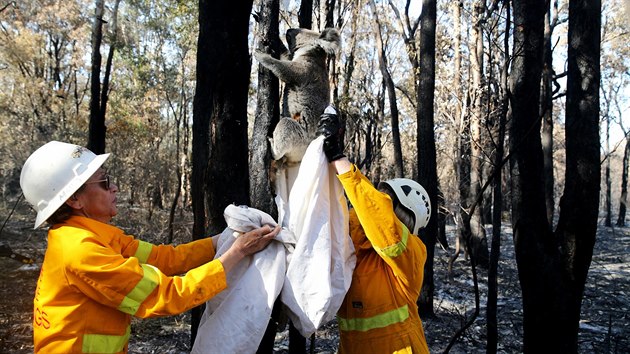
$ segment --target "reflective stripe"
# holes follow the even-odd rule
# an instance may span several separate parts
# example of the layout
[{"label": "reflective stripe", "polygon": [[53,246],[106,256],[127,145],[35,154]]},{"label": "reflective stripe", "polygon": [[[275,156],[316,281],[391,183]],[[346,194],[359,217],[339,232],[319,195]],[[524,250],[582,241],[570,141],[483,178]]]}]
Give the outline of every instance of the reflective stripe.
[{"label": "reflective stripe", "polygon": [[147,263],[147,260],[150,254],[153,247],[154,246],[150,243],[143,241],[139,241],[138,247],[134,255],[140,262],[141,263]]},{"label": "reflective stripe", "polygon": [[408,240],[409,232],[408,228],[401,222],[402,230],[403,233],[401,241],[395,244],[381,249],[374,247],[377,252],[382,255],[386,256],[390,258],[394,258],[400,255],[406,249]]},{"label": "reflective stripe", "polygon": [[158,274],[156,268],[150,265],[144,264],[139,265],[143,268],[144,273],[143,277],[137,284],[125,297],[118,307],[119,310],[128,314],[134,315],[143,301],[149,296],[158,284]]},{"label": "reflective stripe", "polygon": [[125,334],[118,336],[114,335],[92,334],[83,334],[82,353],[118,353],[123,351],[128,342],[130,335],[130,326],[127,327]]},{"label": "reflective stripe", "polygon": [[339,329],[345,331],[366,331],[377,328],[383,328],[393,324],[404,322],[409,317],[408,304],[401,307],[369,318],[359,318],[345,319],[338,316],[338,321]]}]

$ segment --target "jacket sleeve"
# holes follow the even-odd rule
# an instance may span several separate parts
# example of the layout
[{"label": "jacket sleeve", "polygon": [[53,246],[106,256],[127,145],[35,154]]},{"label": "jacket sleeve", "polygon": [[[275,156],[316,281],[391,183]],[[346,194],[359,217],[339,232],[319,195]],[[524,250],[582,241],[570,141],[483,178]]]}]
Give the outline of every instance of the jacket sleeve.
[{"label": "jacket sleeve", "polygon": [[165,274],[170,276],[184,273],[191,269],[199,266],[210,261],[214,258],[216,252],[211,237],[204,238],[176,246],[170,245],[156,245],[137,239],[130,235],[125,234],[122,230],[114,227],[107,227],[106,230],[111,230],[112,237],[111,241],[115,246],[121,250],[121,254],[125,257],[135,257],[143,264],[150,264],[158,268]]},{"label": "jacket sleeve", "polygon": [[220,261],[214,260],[192,269],[182,276],[168,276],[153,265],[141,263],[137,257],[126,257],[103,244],[95,237],[88,235],[69,245],[65,251],[67,255],[64,259],[67,279],[70,285],[99,303],[138,317],[147,317],[178,314],[203,303],[227,287],[225,271]]},{"label": "jacket sleeve", "polygon": [[373,248],[385,262],[389,265],[396,276],[408,283],[411,281],[410,276],[415,275],[422,271],[426,258],[426,248],[419,238],[411,234],[405,225],[395,215],[391,198],[386,194],[378,191],[368,179],[353,165],[350,171],[338,176],[349,200],[354,208],[360,223]]},{"label": "jacket sleeve", "polygon": [[145,263],[153,265],[167,275],[175,275],[184,273],[188,271],[212,260],[215,255],[215,250],[212,243],[212,239],[210,237],[175,246],[169,245],[154,245],[140,241],[138,249],[145,247],[150,247],[148,256]]}]

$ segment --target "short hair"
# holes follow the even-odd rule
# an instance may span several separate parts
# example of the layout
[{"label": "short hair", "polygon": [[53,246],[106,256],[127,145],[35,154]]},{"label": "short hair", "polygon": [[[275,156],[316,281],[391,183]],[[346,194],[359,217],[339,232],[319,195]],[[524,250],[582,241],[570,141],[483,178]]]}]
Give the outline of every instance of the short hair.
[{"label": "short hair", "polygon": [[[50,226],[60,223],[64,222],[70,218],[74,213],[74,209],[64,202],[46,221]],[[74,198],[77,193],[79,193],[85,189],[85,184],[82,184],[77,191],[69,198]]]},{"label": "short hair", "polygon": [[56,224],[61,223],[67,220],[72,216],[74,212],[73,210],[68,204],[64,203],[45,221],[51,226]]},{"label": "short hair", "polygon": [[393,205],[394,212],[399,220],[411,231],[414,230],[415,222],[415,215],[400,203],[397,196],[388,184],[382,184],[379,188],[380,191],[386,194],[391,198]]}]

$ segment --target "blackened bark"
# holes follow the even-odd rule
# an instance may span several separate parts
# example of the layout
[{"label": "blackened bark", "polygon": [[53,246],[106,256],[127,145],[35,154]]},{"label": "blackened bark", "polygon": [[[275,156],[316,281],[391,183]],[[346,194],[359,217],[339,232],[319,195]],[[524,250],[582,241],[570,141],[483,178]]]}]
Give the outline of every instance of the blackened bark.
[{"label": "blackened bark", "polygon": [[[605,175],[604,179],[605,191],[605,197],[604,199],[605,209],[604,226],[608,227],[612,227],[612,188],[611,184],[610,171],[610,163],[611,157],[605,159]],[[610,152],[610,118],[607,118],[606,121],[605,144],[606,151]],[[607,117],[607,113],[605,116]]]},{"label": "blackened bark", "polygon": [[[263,66],[258,65],[258,81],[257,104],[251,144],[250,171],[250,183],[251,189],[250,194],[251,206],[264,211],[277,218],[277,208],[275,203],[271,177],[273,164],[268,139],[279,120],[279,79]],[[259,13],[259,27],[260,31],[258,51],[272,54],[275,58],[279,58],[281,47],[279,36],[279,0],[261,1]],[[272,354],[282,305],[278,298],[275,304],[264,335],[257,351],[258,354]]]},{"label": "blackened bark", "polygon": [[470,119],[470,145],[471,151],[470,180],[469,209],[467,217],[471,219],[464,225],[470,225],[470,251],[471,260],[484,268],[488,269],[489,256],[487,239],[482,219],[483,205],[483,197],[481,188],[483,173],[483,163],[484,157],[482,151],[482,119],[485,96],[483,85],[484,71],[484,48],[482,20],[485,9],[485,0],[477,0],[474,5],[474,25],[472,31],[472,40],[474,47],[470,54],[471,64],[472,85],[470,89],[472,100],[472,105]]},{"label": "blackened bark", "polygon": [[431,201],[432,209],[431,217],[427,226],[421,233],[421,238],[427,249],[427,258],[424,268],[424,279],[418,303],[420,316],[432,316],[434,312],[433,307],[434,285],[434,273],[433,269],[435,245],[438,231],[438,186],[436,160],[436,153],[434,129],[435,61],[436,13],[436,0],[423,0],[423,4],[420,19],[419,70],[416,75],[418,80],[417,103],[417,153],[418,181],[426,190]]},{"label": "blackened bark", "polygon": [[374,18],[373,26],[375,33],[378,56],[379,62],[379,66],[387,92],[390,109],[392,138],[394,157],[394,165],[395,177],[402,178],[404,173],[401,143],[400,139],[398,105],[397,105],[395,85],[389,71],[386,53],[382,37],[382,27],[378,15],[374,0],[369,0],[369,1]]},{"label": "blackened bark", "polygon": [[90,118],[87,148],[97,154],[101,154],[105,152],[105,142],[106,128],[104,122],[104,117],[101,113],[101,87],[100,78],[102,59],[100,48],[102,41],[102,31],[104,7],[104,0],[95,0],[95,13],[92,26],[92,46],[90,88]]},{"label": "blackened bark", "polygon": [[298,14],[298,23],[300,28],[304,28],[311,29],[312,24],[313,6],[313,0],[301,0],[300,4],[300,8]]},{"label": "blackened bark", "polygon": [[495,173],[493,180],[493,210],[492,221],[493,227],[490,251],[490,259],[488,273],[488,295],[486,316],[487,328],[487,348],[486,353],[496,353],[498,344],[497,302],[498,298],[498,266],[500,254],[503,201],[502,176],[504,152],[505,134],[509,109],[508,87],[509,51],[509,34],[511,26],[511,13],[510,4],[507,0],[505,4],[506,16],[503,49],[504,54],[500,88],[501,98],[501,108],[498,125],[498,134],[494,166],[498,169]]},{"label": "blackened bark", "polygon": [[558,293],[556,306],[561,312],[557,314],[560,321],[556,326],[555,340],[557,344],[556,352],[577,352],[578,334],[581,306],[586,279],[591,260],[596,237],[600,187],[599,105],[600,69],[601,17],[593,14],[601,14],[601,0],[571,0],[569,4],[567,97],[566,95],[566,165],[565,188],[560,203],[561,214],[555,234],[560,244],[562,267],[562,283],[556,284]]},{"label": "blackened bark", "polygon": [[553,153],[553,128],[552,95],[553,91],[552,86],[553,75],[552,58],[552,45],[551,41],[552,37],[551,8],[550,3],[547,7],[544,23],[543,68],[541,86],[540,113],[542,120],[542,137],[543,159],[545,187],[545,198],[547,210],[547,218],[550,225],[553,225],[553,218],[555,206],[554,195]]},{"label": "blackened bark", "polygon": [[[248,150],[247,131],[247,98],[250,68],[250,61],[248,45],[249,21],[253,0],[230,2],[199,0],[199,32],[197,56],[197,83],[193,105],[193,160],[192,183],[194,222],[192,238],[197,239],[220,232],[225,226],[223,211],[228,204],[249,204]],[[198,307],[193,313],[191,336],[194,343],[201,311]]]},{"label": "blackened bark", "polygon": [[571,0],[569,4],[569,37],[566,126],[566,186],[560,202],[560,215],[556,232],[552,232],[548,221],[545,198],[542,147],[539,131],[541,127],[538,108],[542,56],[545,1],[526,1],[514,0],[514,58],[511,79],[512,128],[511,133],[511,173],[513,185],[512,210],[516,257],[523,297],[524,323],[524,353],[550,352],[575,353],[577,349],[580,308],[586,276],[591,260],[597,222],[600,177],[598,124],[599,108],[599,63],[600,17],[592,15],[600,13],[600,1]]},{"label": "blackened bark", "polygon": [[99,134],[94,136],[94,141],[98,146],[97,139],[102,139],[102,149],[105,150],[106,144],[106,131],[107,129],[104,123],[106,115],[109,91],[109,85],[110,81],[114,55],[117,44],[117,13],[119,6],[120,0],[116,0],[112,12],[111,28],[110,43],[107,59],[106,58],[105,72],[103,76],[103,82],[100,94],[100,103],[99,116],[96,121],[103,121],[102,136]]},{"label": "blackened bark", "polygon": [[623,163],[622,172],[621,195],[620,200],[619,213],[616,225],[622,227],[626,225],[625,221],[627,209],[628,187],[628,168],[630,160],[630,136],[626,136],[626,145],[624,151]]},{"label": "blackened bark", "polygon": [[326,0],[325,11],[325,23],[324,27],[326,28],[330,28],[335,26],[334,23],[334,12],[336,1],[337,0]]},{"label": "blackened bark", "polygon": [[544,351],[548,350],[547,346],[557,330],[550,330],[545,322],[546,318],[545,312],[551,312],[549,301],[544,299],[545,290],[555,287],[549,280],[550,276],[544,274],[546,268],[548,273],[557,272],[559,264],[556,257],[548,257],[545,251],[554,249],[550,227],[547,218],[545,202],[542,147],[540,133],[539,104],[540,80],[542,69],[542,53],[545,0],[534,1],[514,0],[514,55],[510,79],[512,123],[510,136],[512,192],[512,220],[516,259],[523,296],[524,322],[524,351],[534,353],[536,348],[545,346]]},{"label": "blackened bark", "polygon": [[[268,141],[279,118],[279,80],[268,70],[259,64],[258,75],[257,104],[250,151],[251,155],[249,168],[250,176],[250,194],[251,206],[264,211],[275,217],[277,212],[272,189],[271,174],[271,155]],[[258,51],[270,53],[278,59],[281,46],[279,40],[279,0],[261,2],[259,21],[260,34]]]}]

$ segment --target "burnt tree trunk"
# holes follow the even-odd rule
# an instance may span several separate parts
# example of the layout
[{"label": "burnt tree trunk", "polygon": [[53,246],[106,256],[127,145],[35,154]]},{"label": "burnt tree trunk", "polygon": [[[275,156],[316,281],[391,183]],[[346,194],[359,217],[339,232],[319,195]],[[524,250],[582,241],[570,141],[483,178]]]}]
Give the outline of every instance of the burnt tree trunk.
[{"label": "burnt tree trunk", "polygon": [[600,1],[569,1],[569,38],[566,131],[566,186],[560,202],[560,214],[557,231],[552,232],[547,216],[544,188],[544,171],[538,107],[542,66],[542,55],[545,1],[541,0],[535,2],[514,0],[514,58],[511,80],[512,127],[511,132],[511,172],[513,191],[512,217],[516,257],[523,298],[524,324],[524,353],[550,352],[576,353],[580,310],[585,280],[591,259],[597,224],[600,176],[598,120],[600,18],[592,14],[600,14]]},{"label": "burnt tree trunk", "polygon": [[380,70],[382,75],[387,92],[390,107],[392,139],[394,158],[394,165],[395,177],[400,178],[404,177],[404,172],[400,136],[398,107],[396,99],[396,94],[395,85],[391,76],[389,70],[384,44],[382,37],[382,26],[380,22],[374,0],[369,0],[370,5],[374,18],[373,26],[375,33],[379,65]]},{"label": "burnt tree trunk", "polygon": [[438,186],[434,129],[435,63],[436,13],[436,0],[423,0],[422,11],[420,17],[420,40],[418,53],[419,70],[415,73],[418,84],[416,117],[417,121],[417,153],[418,181],[427,191],[432,204],[431,217],[427,226],[420,234],[421,238],[427,249],[427,258],[424,268],[424,278],[423,283],[418,301],[419,313],[425,316],[433,316],[434,276],[433,267],[434,253],[438,230]]},{"label": "burnt tree trunk", "polygon": [[[472,103],[470,125],[471,166],[470,171],[470,191],[468,204],[473,212],[469,212],[471,231],[470,247],[471,255],[471,261],[487,269],[488,267],[489,255],[486,235],[482,220],[483,204],[483,199],[481,187],[483,174],[483,163],[484,157],[482,151],[482,119],[485,96],[483,85],[484,69],[484,49],[482,19],[485,9],[485,0],[477,0],[474,4],[474,13],[471,43],[475,47],[470,51],[472,83],[471,88]],[[478,201],[479,205],[475,205]]]},{"label": "burnt tree trunk", "polygon": [[621,193],[619,211],[618,217],[616,225],[622,227],[626,225],[625,221],[627,209],[628,187],[628,167],[630,160],[630,135],[626,135],[626,145],[624,151],[622,174]]},{"label": "burnt tree trunk", "polygon": [[553,153],[553,125],[552,98],[553,94],[552,85],[553,76],[552,57],[552,39],[551,6],[547,5],[544,21],[543,67],[541,84],[540,115],[542,118],[542,138],[543,158],[545,189],[545,200],[547,208],[547,216],[549,224],[553,226],[553,218],[555,206],[554,195]]},{"label": "burnt tree trunk", "polygon": [[[104,124],[106,115],[107,105],[109,94],[109,86],[114,55],[116,46],[118,45],[117,40],[117,24],[118,22],[117,17],[120,0],[116,0],[112,12],[111,27],[111,32],[109,36],[109,40],[110,44],[106,63],[100,101],[100,115]],[[103,148],[105,148],[105,140],[103,140]],[[104,135],[102,139],[106,139]]]},{"label": "burnt tree trunk", "polygon": [[[263,66],[259,64],[258,74],[257,106],[251,144],[251,154],[249,170],[250,174],[250,194],[251,206],[264,211],[275,217],[277,213],[271,179],[271,154],[268,139],[279,119],[279,79]],[[279,0],[262,1],[259,16],[260,38],[258,51],[270,53],[278,59],[280,50],[279,35]]]},{"label": "burnt tree trunk", "polygon": [[325,5],[325,18],[324,27],[326,28],[330,28],[335,26],[334,21],[334,11],[336,3],[336,0],[326,0]]},{"label": "burnt tree trunk", "polygon": [[[566,102],[566,169],[564,194],[560,202],[560,215],[557,229],[554,235],[560,243],[562,265],[560,269],[562,282],[555,284],[559,294],[555,306],[559,313],[547,315],[549,332],[555,328],[555,340],[558,345],[556,352],[577,352],[579,322],[585,282],[591,262],[596,235],[599,206],[600,183],[599,114],[601,19],[597,14],[601,13],[601,0],[571,0],[569,4],[567,97]],[[561,321],[555,325],[549,318],[557,318]]]},{"label": "burnt tree trunk", "polygon": [[545,289],[552,289],[553,285],[543,273],[546,268],[557,273],[559,263],[555,254],[548,258],[544,252],[553,248],[551,230],[547,218],[544,189],[543,160],[540,132],[539,105],[540,80],[542,68],[542,53],[545,0],[530,2],[522,0],[514,0],[514,56],[510,79],[512,121],[510,138],[511,152],[510,170],[512,182],[512,220],[516,259],[523,296],[524,324],[524,352],[536,353],[536,342],[540,346],[546,346],[552,339],[548,337],[554,336],[556,331],[548,331],[547,336],[541,328],[549,329],[542,320],[544,313],[539,310],[549,311],[550,301],[544,299]]},{"label": "burnt tree trunk", "polygon": [[611,173],[611,166],[610,162],[611,158],[610,147],[610,118],[607,113],[604,115],[606,118],[605,145],[606,151],[609,156],[605,159],[604,178],[605,191],[604,206],[605,211],[604,222],[604,226],[608,227],[612,226],[612,190],[610,171]]},{"label": "burnt tree trunk", "polygon": [[488,289],[486,319],[487,325],[487,346],[486,353],[496,353],[499,339],[498,334],[497,309],[498,293],[498,266],[500,254],[501,242],[501,234],[503,203],[503,179],[502,177],[504,153],[505,135],[509,111],[508,81],[509,63],[509,36],[511,25],[511,15],[510,2],[505,2],[505,29],[503,41],[503,64],[500,75],[500,112],[498,126],[498,135],[494,163],[495,168],[497,169],[493,177],[493,205],[492,220],[493,228],[490,249],[490,259],[488,273]]},{"label": "burnt tree trunk", "polygon": [[[258,65],[258,80],[257,103],[253,133],[251,142],[250,173],[250,194],[251,206],[264,211],[276,218],[278,213],[274,198],[272,175],[273,164],[268,140],[279,120],[280,109],[279,104],[279,79],[262,65]],[[259,51],[269,53],[276,58],[279,58],[281,47],[279,36],[279,0],[261,1],[259,13]],[[258,354],[272,354],[280,315],[281,301],[277,299],[265,332],[257,350]],[[306,15],[301,7],[300,12],[300,19]],[[305,11],[308,15],[310,21],[310,11]],[[304,7],[306,1],[301,3]]]},{"label": "burnt tree trunk", "polygon": [[312,29],[313,2],[313,0],[300,0],[300,6],[298,14],[298,23],[300,28]]},{"label": "burnt tree trunk", "polygon": [[104,117],[101,113],[101,85],[100,80],[102,57],[100,50],[103,37],[102,30],[103,24],[104,4],[104,0],[95,0],[95,13],[92,26],[91,42],[92,42],[91,66],[90,87],[90,100],[89,104],[90,110],[90,118],[87,148],[97,154],[101,154],[105,152],[105,144],[106,128],[104,122]]},{"label": "burnt tree trunk", "polygon": [[[193,238],[197,239],[220,232],[225,226],[223,215],[224,208],[230,203],[249,204],[248,150],[247,131],[247,101],[250,67],[250,61],[248,45],[249,19],[252,8],[252,0],[230,3],[205,0],[199,0],[199,31],[197,61],[197,83],[193,105],[193,128],[192,189],[194,218]],[[201,311],[198,307],[193,313],[191,335],[193,343],[198,327]]]}]

